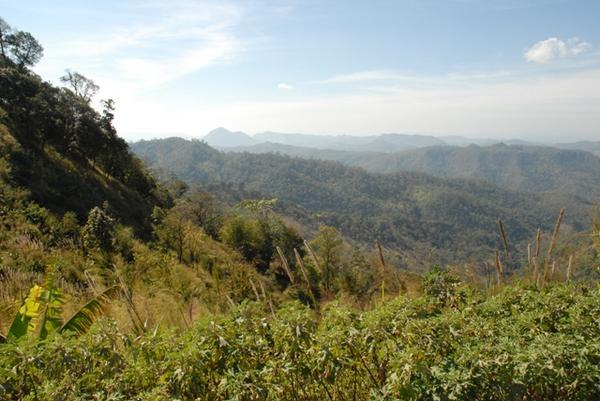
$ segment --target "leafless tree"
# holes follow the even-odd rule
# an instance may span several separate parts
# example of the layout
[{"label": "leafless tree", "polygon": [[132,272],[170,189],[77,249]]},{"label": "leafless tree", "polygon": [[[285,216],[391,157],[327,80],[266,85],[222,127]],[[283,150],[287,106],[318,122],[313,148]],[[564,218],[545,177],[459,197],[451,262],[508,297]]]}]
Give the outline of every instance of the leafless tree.
[{"label": "leafless tree", "polygon": [[99,86],[95,84],[92,80],[77,72],[73,72],[68,69],[67,68],[65,76],[60,77],[60,80],[71,88],[75,94],[83,99],[87,102],[90,102],[92,98],[97,92],[99,90]]}]

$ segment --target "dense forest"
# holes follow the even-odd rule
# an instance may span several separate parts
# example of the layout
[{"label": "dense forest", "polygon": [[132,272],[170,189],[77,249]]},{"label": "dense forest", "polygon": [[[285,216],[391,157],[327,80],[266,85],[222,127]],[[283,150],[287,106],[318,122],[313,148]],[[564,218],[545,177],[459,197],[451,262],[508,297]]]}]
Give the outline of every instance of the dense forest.
[{"label": "dense forest", "polygon": [[223,148],[229,152],[275,153],[304,158],[336,161],[346,165],[360,167],[374,173],[420,172],[443,178],[459,178],[483,180],[502,188],[526,192],[543,193],[545,197],[572,196],[594,201],[600,196],[600,159],[587,151],[579,150],[567,150],[546,146],[503,145],[479,146],[473,145],[465,147],[449,146],[433,146],[393,153],[330,150],[300,147],[271,143],[263,143],[251,146]]},{"label": "dense forest", "polygon": [[[227,155],[200,143],[176,139],[136,143],[135,150],[165,169],[152,174],[114,129],[115,102],[106,99],[100,112],[91,107],[97,86],[91,79],[68,69],[59,88],[45,81],[31,70],[44,51],[35,38],[0,19],[0,400],[419,400],[588,400],[600,398],[600,290],[597,267],[600,262],[600,221],[582,220],[535,195],[508,191],[476,181],[439,179],[422,174],[379,175],[329,162],[313,162],[281,156]],[[496,256],[486,271],[460,264],[438,265],[431,260],[409,261],[421,267],[422,275],[409,271],[408,261],[395,258],[394,248],[439,246],[456,259],[481,249]],[[515,255],[514,245],[519,240],[532,242],[525,260]],[[567,234],[576,229],[582,231],[575,241]]]},{"label": "dense forest", "polygon": [[521,252],[525,251],[527,241],[533,240],[537,226],[549,232],[561,207],[568,204],[569,208],[565,221],[567,230],[581,231],[589,228],[592,203],[578,197],[562,196],[549,197],[541,194],[509,191],[481,181],[460,179],[442,179],[419,173],[377,174],[331,162],[294,158],[276,154],[225,153],[213,149],[202,142],[171,138],[162,140],[143,141],[132,144],[133,151],[154,166],[173,173],[186,182],[205,185],[217,182],[227,183],[300,206],[306,210],[311,220],[338,228],[343,234],[361,243],[372,243],[376,238],[387,246],[403,251],[408,254],[415,253],[422,255],[434,249],[442,261],[456,261],[469,258],[476,259],[492,255],[500,240],[496,228],[497,219],[503,220],[510,238]]}]

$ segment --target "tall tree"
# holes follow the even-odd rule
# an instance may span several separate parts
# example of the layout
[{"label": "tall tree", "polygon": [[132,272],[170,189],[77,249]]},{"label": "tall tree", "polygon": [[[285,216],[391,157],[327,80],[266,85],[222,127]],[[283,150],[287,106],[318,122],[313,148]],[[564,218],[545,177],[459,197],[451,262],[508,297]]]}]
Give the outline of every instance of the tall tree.
[{"label": "tall tree", "polygon": [[10,47],[10,53],[11,51],[13,61],[17,66],[21,70],[34,65],[43,57],[43,48],[39,42],[28,32],[21,31],[17,31],[9,35],[7,41]]},{"label": "tall tree", "polygon": [[316,249],[319,255],[322,260],[321,265],[323,272],[323,276],[324,286],[327,291],[331,290],[333,282],[340,264],[342,253],[343,240],[339,232],[334,227],[326,226],[320,226],[318,235],[312,240],[310,245]]},{"label": "tall tree", "polygon": [[0,17],[0,54],[4,59],[8,58],[7,53],[8,48],[9,44],[8,40],[11,34],[12,29],[8,23]]},{"label": "tall tree", "polygon": [[102,208],[94,207],[89,213],[87,221],[82,232],[85,249],[97,249],[101,251],[107,252],[113,249],[114,241],[115,221],[106,211],[106,206]]}]

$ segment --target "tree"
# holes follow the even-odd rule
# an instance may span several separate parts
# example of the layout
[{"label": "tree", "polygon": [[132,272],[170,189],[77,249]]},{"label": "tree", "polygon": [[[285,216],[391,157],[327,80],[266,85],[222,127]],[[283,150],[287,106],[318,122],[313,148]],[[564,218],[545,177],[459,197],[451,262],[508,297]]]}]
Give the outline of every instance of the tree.
[{"label": "tree", "polygon": [[265,250],[270,245],[264,231],[257,220],[251,218],[239,216],[233,216],[225,220],[220,232],[220,236],[224,243],[239,251],[246,260],[250,262],[255,262],[261,270],[265,270],[268,265],[272,251],[268,258],[264,258]]},{"label": "tree", "polygon": [[19,70],[23,70],[27,67],[30,67],[36,64],[43,56],[43,48],[41,45],[30,33],[22,31],[18,31],[8,36],[8,42],[12,56],[13,61],[17,66]]},{"label": "tree", "polygon": [[154,232],[160,243],[167,249],[172,249],[176,252],[179,263],[183,263],[184,249],[186,242],[186,228],[188,221],[179,210],[175,208],[165,211],[159,208],[155,208],[152,216],[155,223],[154,228]]},{"label": "tree", "polygon": [[[94,83],[94,81],[77,72],[71,72],[68,68],[65,75],[59,78],[64,83],[70,87],[76,95],[80,97],[89,103],[94,95],[96,94],[100,87]],[[105,109],[111,114],[114,109],[114,102],[110,99],[104,103]],[[107,117],[106,112],[104,117]],[[110,109],[106,108],[110,106]],[[110,121],[112,121],[112,117]]]},{"label": "tree", "polygon": [[102,251],[109,251],[113,249],[114,241],[115,220],[102,208],[94,207],[90,212],[86,223],[83,229],[83,236],[84,246],[88,249],[98,249]]},{"label": "tree", "polygon": [[101,121],[104,128],[112,134],[116,135],[116,131],[112,123],[114,119],[115,104],[114,100],[109,98],[109,99],[100,101],[103,107]]},{"label": "tree", "polygon": [[8,40],[11,34],[12,29],[8,23],[1,18],[0,19],[0,54],[4,59],[8,59],[7,52],[9,45]]},{"label": "tree", "polygon": [[214,240],[218,238],[222,223],[223,216],[218,204],[212,195],[208,193],[199,191],[192,192],[179,202],[178,206],[193,223],[201,227],[205,233],[212,237]]},{"label": "tree", "polygon": [[311,246],[315,248],[322,260],[322,265],[324,285],[326,290],[330,290],[336,271],[341,260],[341,255],[343,240],[339,232],[334,227],[326,226],[321,226],[319,229],[319,234],[311,242]]}]

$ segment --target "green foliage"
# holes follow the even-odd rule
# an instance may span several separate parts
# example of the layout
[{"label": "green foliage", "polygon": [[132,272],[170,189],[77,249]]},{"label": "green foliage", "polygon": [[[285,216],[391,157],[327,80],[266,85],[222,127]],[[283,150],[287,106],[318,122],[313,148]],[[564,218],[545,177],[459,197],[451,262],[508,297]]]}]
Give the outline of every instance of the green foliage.
[{"label": "green foliage", "polygon": [[87,221],[82,231],[84,245],[88,250],[96,249],[105,252],[112,250],[114,246],[115,225],[115,221],[107,212],[104,208],[94,207],[90,212],[88,216]]},{"label": "green foliage", "polygon": [[272,212],[277,202],[277,199],[260,199],[256,200],[252,199],[241,201],[238,206],[239,208],[248,210],[254,213],[259,214],[265,216]]},{"label": "green foliage", "polygon": [[569,208],[565,223],[576,230],[586,230],[589,226],[589,203],[567,196],[550,196],[506,190],[478,180],[438,178],[418,173],[376,174],[330,162],[292,158],[276,154],[221,153],[201,142],[171,138],[162,140],[142,141],[131,145],[135,153],[159,169],[173,173],[190,184],[221,186],[245,191],[253,197],[278,198],[274,210],[292,217],[314,230],[323,225],[335,227],[345,237],[370,247],[376,237],[385,246],[417,255],[413,260],[420,261],[431,252],[431,263],[447,264],[472,259],[488,258],[499,245],[496,227],[498,218],[504,222],[509,240],[523,251],[534,236],[537,226],[550,231],[558,210],[568,204]]},{"label": "green foliage", "polygon": [[268,258],[272,255],[272,250],[266,249],[268,245],[265,233],[258,221],[254,219],[238,216],[233,216],[225,221],[220,233],[220,237],[224,243],[237,250],[241,253],[246,260],[262,262],[264,266],[264,260],[259,260],[265,253],[269,253]]},{"label": "green foliage", "polygon": [[339,232],[333,227],[325,226],[321,226],[316,237],[312,240],[310,244],[322,259],[320,263],[322,271],[324,288],[328,291],[332,289],[333,283],[339,272],[341,259],[341,254],[343,241]]},{"label": "green foliage", "polygon": [[290,261],[294,261],[294,248],[301,249],[302,239],[295,230],[288,227],[277,217],[268,213],[264,208],[264,204],[260,204],[254,201],[250,201],[245,205],[252,205],[249,210],[256,214],[235,214],[228,217],[224,220],[220,233],[220,237],[223,242],[241,253],[246,260],[253,263],[261,272],[265,272],[276,255],[276,247],[282,249],[284,256]]},{"label": "green foliage", "polygon": [[121,286],[114,286],[105,290],[89,301],[78,310],[60,327],[59,332],[62,333],[74,333],[78,335],[82,335],[89,331],[94,322],[105,313],[106,306],[115,295],[121,290]]},{"label": "green foliage", "polygon": [[109,301],[118,291],[121,287],[115,286],[104,291],[89,301],[75,312],[72,317],[63,324],[62,319],[62,308],[65,302],[60,289],[55,287],[50,280],[43,286],[33,285],[14,318],[7,335],[8,341],[18,341],[23,339],[27,336],[43,340],[47,338],[49,334],[54,332],[63,333],[73,333],[81,335],[87,332],[95,321],[105,312],[105,307]]},{"label": "green foliage", "polygon": [[460,300],[461,301],[464,296],[460,291],[459,287],[461,284],[460,278],[448,270],[445,270],[438,266],[434,266],[423,278],[422,285],[423,291],[425,294],[434,298],[442,305],[446,306],[451,305],[456,306]]},{"label": "green foliage", "polygon": [[331,304],[318,319],[306,308],[294,303],[286,304],[272,316],[256,304],[246,303],[224,315],[201,320],[185,333],[152,332],[134,340],[106,322],[79,338],[52,337],[42,347],[29,343],[0,345],[0,396],[6,399],[35,398],[39,400],[97,398],[101,399],[266,400],[438,399],[443,400],[591,400],[600,397],[600,347],[596,317],[600,315],[600,292],[561,285],[539,290],[514,287],[488,299],[468,298],[459,308],[445,308],[429,302],[431,298],[408,299],[400,297],[372,310],[360,312],[338,304]]},{"label": "green foliage", "polygon": [[9,329],[7,337],[10,339],[18,339],[24,337],[29,332],[33,331],[34,327],[34,319],[38,316],[41,305],[40,299],[44,290],[43,287],[36,285],[30,289],[28,294],[13,321]]}]

